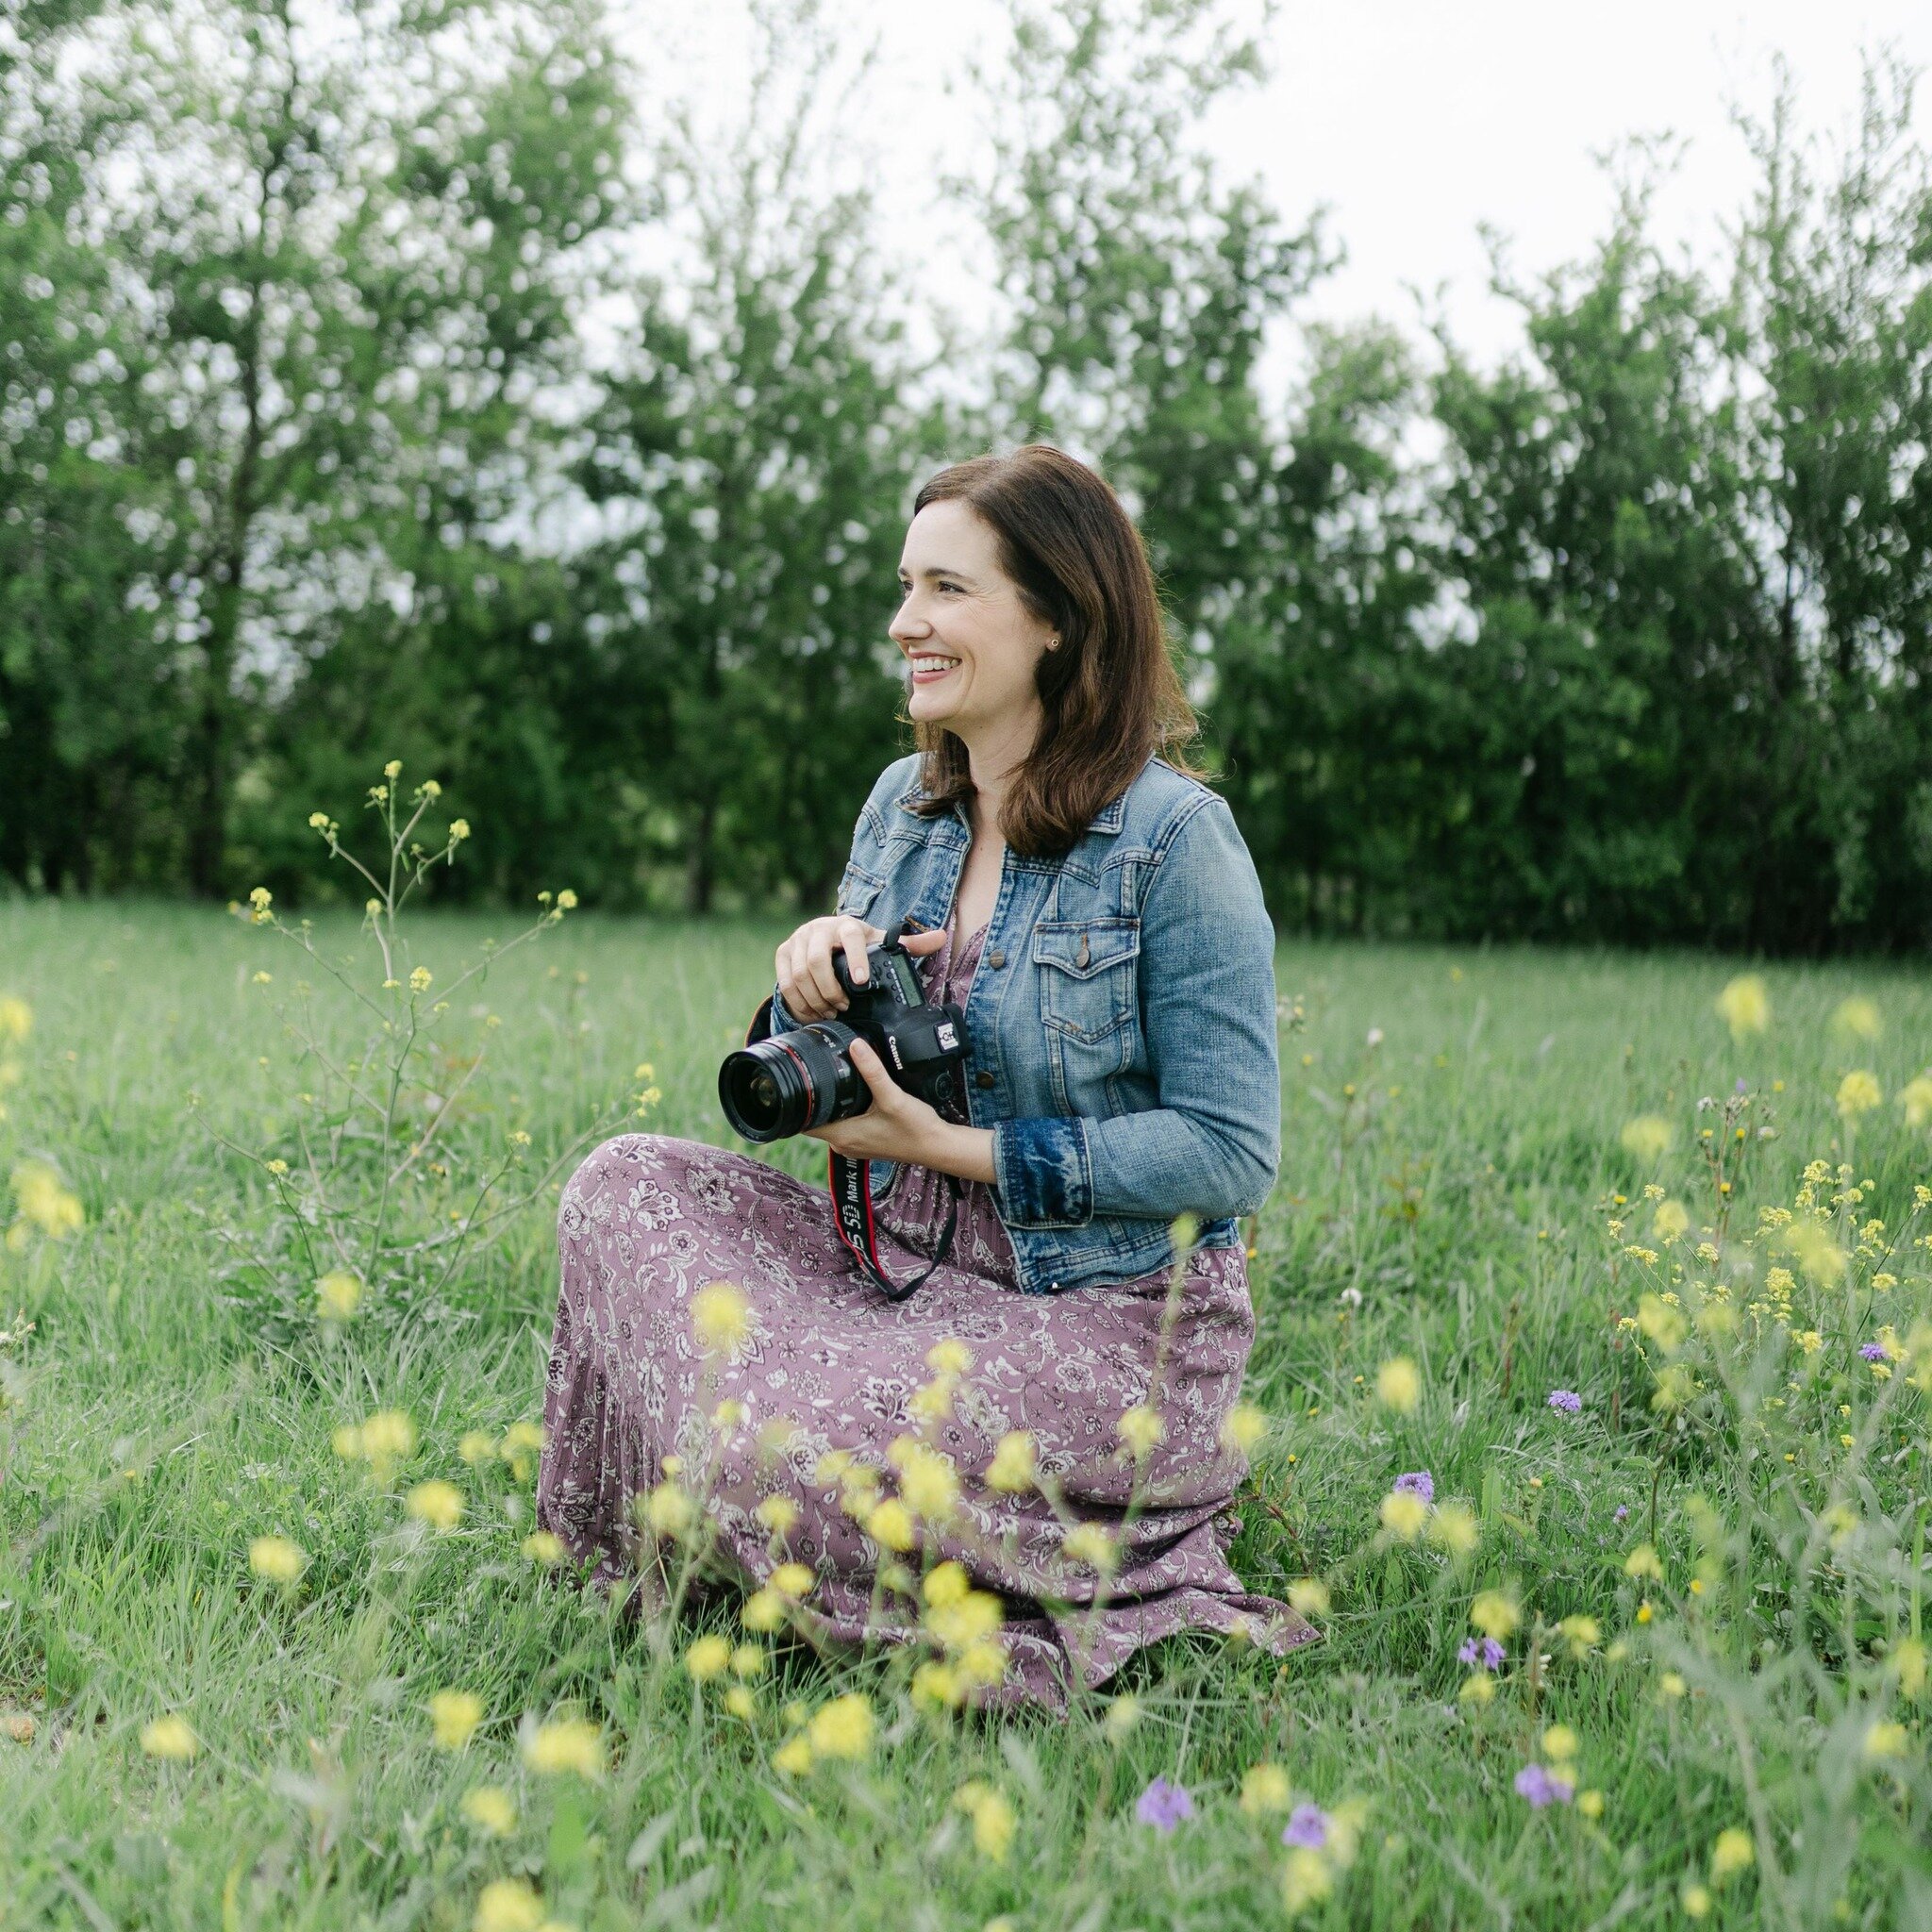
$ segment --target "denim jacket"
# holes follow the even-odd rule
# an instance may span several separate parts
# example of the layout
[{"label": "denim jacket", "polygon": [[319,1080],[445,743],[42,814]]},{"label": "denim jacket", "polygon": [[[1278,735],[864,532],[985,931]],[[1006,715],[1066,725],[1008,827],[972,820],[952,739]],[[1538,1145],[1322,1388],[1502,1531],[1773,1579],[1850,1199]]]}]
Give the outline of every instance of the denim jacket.
[{"label": "denim jacket", "polygon": [[[1203,1246],[1231,1245],[1241,1239],[1237,1217],[1258,1209],[1274,1184],[1279,1158],[1280,1104],[1273,932],[1253,862],[1224,800],[1152,758],[1124,794],[1100,811],[1074,847],[1059,859],[1004,855],[998,895],[965,1006],[969,1119],[993,1131],[994,1201],[1015,1250],[1019,1286],[1035,1294],[1130,1280],[1173,1264],[1172,1222],[1185,1211],[1198,1218]],[[972,834],[963,808],[930,818],[914,814],[920,759],[914,754],[886,768],[860,810],[837,909],[882,928],[902,918],[929,928],[947,923]],[[798,1024],[774,995],[769,1025],[779,1033]],[[896,1164],[873,1164],[875,1196],[896,1180]]]}]

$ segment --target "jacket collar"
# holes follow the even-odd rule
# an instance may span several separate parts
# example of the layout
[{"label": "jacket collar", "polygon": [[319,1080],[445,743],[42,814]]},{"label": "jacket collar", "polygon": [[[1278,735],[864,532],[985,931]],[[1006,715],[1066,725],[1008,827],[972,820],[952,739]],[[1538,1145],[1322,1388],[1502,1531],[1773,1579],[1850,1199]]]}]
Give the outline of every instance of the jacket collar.
[{"label": "jacket collar", "polygon": [[[1127,794],[1124,792],[1100,809],[1090,823],[1088,832],[1109,835],[1119,834],[1124,823]],[[893,803],[900,808],[910,812],[914,804],[925,796],[916,777]],[[956,805],[952,811],[952,818],[963,826],[968,825],[963,808]]]}]

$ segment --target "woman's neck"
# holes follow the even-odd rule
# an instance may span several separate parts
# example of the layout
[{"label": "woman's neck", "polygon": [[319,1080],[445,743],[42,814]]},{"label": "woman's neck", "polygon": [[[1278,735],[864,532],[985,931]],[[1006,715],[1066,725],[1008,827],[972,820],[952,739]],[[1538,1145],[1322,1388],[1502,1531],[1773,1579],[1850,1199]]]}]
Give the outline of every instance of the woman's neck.
[{"label": "woman's neck", "polygon": [[1024,714],[991,725],[971,735],[958,734],[967,750],[969,770],[974,790],[970,814],[975,836],[985,832],[1001,837],[1003,807],[1012,777],[1033,748],[1043,715],[1037,703]]}]

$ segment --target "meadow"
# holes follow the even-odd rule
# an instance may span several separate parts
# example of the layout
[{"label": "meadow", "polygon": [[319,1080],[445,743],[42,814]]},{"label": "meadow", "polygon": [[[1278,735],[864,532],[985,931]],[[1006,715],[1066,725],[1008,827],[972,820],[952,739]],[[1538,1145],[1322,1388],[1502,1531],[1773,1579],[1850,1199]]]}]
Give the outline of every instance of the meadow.
[{"label": "meadow", "polygon": [[[354,995],[249,911],[122,903],[0,905],[0,1927],[700,1927],[1052,1928],[1932,1924],[1923,1627],[1932,1348],[1932,974],[1893,964],[1762,967],[1699,957],[1283,943],[1284,1164],[1250,1264],[1258,1332],[1245,1398],[1262,1414],[1233,1561],[1249,1587],[1309,1605],[1325,1639],[1281,1662],[1244,1644],[1184,1636],[1147,1651],[1070,1718],[979,1716],[912,1697],[898,1667],[746,1632],[728,1602],[629,1630],[558,1572],[532,1533],[533,1437],[554,1304],[556,1190],[582,1147],[621,1122],[724,1143],[714,1068],[768,984],[776,924],[606,919],[549,904],[544,928],[451,999],[422,1082],[399,1081],[383,1145],[343,1122],[286,1024],[295,1016],[341,1069],[380,1058]],[[315,952],[412,1011],[514,918],[437,912],[406,920],[386,966],[354,911],[318,913]],[[401,1259],[331,1289],[308,1158],[329,1141],[351,1225],[370,1173],[435,1120],[442,1136],[384,1199]],[[872,1721],[841,1728],[820,1713],[857,1696]],[[817,1148],[772,1151],[817,1178]],[[1189,1800],[1141,1804],[1157,1777]]]}]

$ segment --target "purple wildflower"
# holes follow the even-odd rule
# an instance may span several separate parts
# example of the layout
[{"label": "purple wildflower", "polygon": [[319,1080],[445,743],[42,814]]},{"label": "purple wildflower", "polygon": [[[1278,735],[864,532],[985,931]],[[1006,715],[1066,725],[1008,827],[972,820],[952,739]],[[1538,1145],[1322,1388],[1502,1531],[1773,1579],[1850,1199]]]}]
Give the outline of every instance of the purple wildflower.
[{"label": "purple wildflower", "polygon": [[1432,1474],[1427,1469],[1399,1474],[1392,1485],[1395,1491],[1414,1493],[1425,1503],[1434,1503],[1434,1486]]},{"label": "purple wildflower", "polygon": [[1861,1345],[1859,1352],[1861,1357],[1869,1362],[1883,1361],[1888,1359],[1888,1351],[1883,1343],[1874,1341]]},{"label": "purple wildflower", "polygon": [[1329,1825],[1327,1815],[1314,1804],[1305,1802],[1295,1807],[1281,1834],[1280,1841],[1287,1846],[1320,1850],[1325,1846]]},{"label": "purple wildflower", "polygon": [[1620,1524],[1627,1519],[1629,1512],[1629,1506],[1620,1504],[1613,1512],[1613,1521]]},{"label": "purple wildflower", "polygon": [[1541,1809],[1553,1803],[1569,1803],[1574,1796],[1574,1785],[1569,1779],[1552,1775],[1541,1764],[1532,1763],[1521,1770],[1514,1779],[1514,1790],[1529,1803],[1533,1809]]},{"label": "purple wildflower", "polygon": [[1457,1655],[1460,1661],[1492,1672],[1500,1668],[1506,1657],[1505,1646],[1493,1637],[1470,1638],[1460,1648]]},{"label": "purple wildflower", "polygon": [[1747,1082],[1745,1076],[1740,1075],[1736,1078],[1734,1091],[1738,1094],[1744,1094],[1747,1091]]},{"label": "purple wildflower", "polygon": [[1150,1825],[1164,1835],[1172,1833],[1180,1822],[1194,1815],[1192,1800],[1186,1789],[1157,1775],[1145,1789],[1137,1803],[1135,1814],[1139,1822]]},{"label": "purple wildflower", "polygon": [[1573,1415],[1578,1412],[1581,1407],[1581,1396],[1575,1391],[1559,1389],[1549,1393],[1547,1404],[1551,1408]]}]

